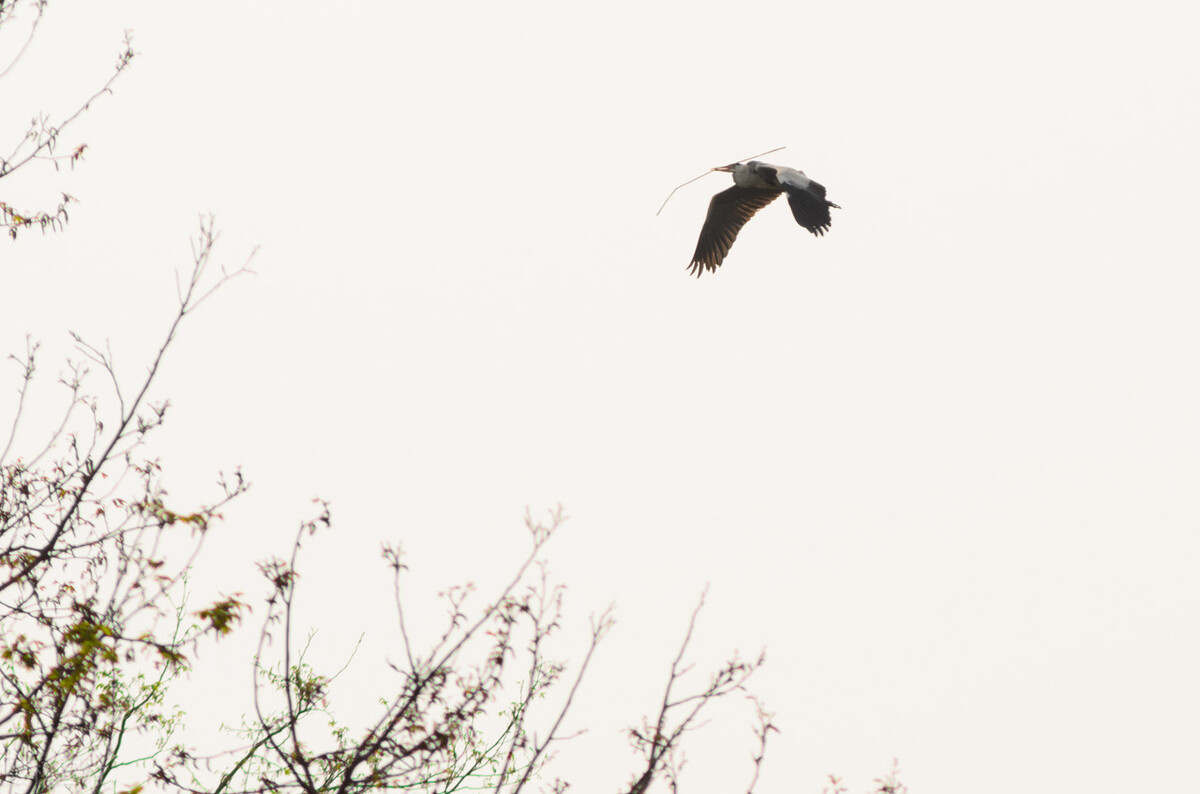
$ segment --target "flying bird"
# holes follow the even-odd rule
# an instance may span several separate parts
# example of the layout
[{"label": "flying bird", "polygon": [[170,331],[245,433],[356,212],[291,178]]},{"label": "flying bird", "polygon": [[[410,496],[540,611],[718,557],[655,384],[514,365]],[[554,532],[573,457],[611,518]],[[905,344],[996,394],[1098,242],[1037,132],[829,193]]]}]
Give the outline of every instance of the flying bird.
[{"label": "flying bird", "polygon": [[720,266],[741,229],[755,214],[783,193],[787,193],[789,205],[798,224],[819,236],[829,230],[831,223],[830,208],[841,208],[825,198],[826,188],[807,177],[802,171],[753,160],[745,163],[736,163],[712,169],[732,174],[735,186],[714,195],[688,271],[698,277],[705,271],[713,272]]}]

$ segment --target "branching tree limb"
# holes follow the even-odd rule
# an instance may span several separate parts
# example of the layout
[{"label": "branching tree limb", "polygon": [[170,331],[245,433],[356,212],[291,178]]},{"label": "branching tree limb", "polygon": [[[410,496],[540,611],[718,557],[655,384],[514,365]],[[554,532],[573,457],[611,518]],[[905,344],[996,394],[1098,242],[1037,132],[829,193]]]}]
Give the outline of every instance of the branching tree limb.
[{"label": "branching tree limb", "polygon": [[102,422],[96,398],[83,395],[85,369],[74,365],[67,380],[71,400],[60,424],[27,462],[19,455],[15,439],[23,403],[35,377],[37,344],[27,341],[16,418],[0,464],[0,681],[0,781],[21,781],[25,791],[98,790],[113,773],[131,763],[129,752],[156,754],[164,745],[129,740],[154,724],[167,736],[175,724],[163,695],[168,682],[188,667],[191,653],[202,636],[221,636],[239,621],[245,605],[235,596],[223,598],[189,619],[180,606],[184,578],[211,523],[219,518],[221,509],[249,487],[239,472],[221,480],[218,499],[197,509],[181,510],[169,505],[160,481],[160,464],[136,454],[165,416],[166,404],[151,405],[147,397],[182,322],[220,285],[248,270],[246,266],[214,277],[208,273],[216,236],[210,220],[204,220],[176,314],[148,371],[130,399],[126,400],[110,354],[76,336],[77,349],[106,373],[118,409],[114,420]]},{"label": "branching tree limb", "polygon": [[[685,733],[697,727],[696,721],[705,707],[714,701],[745,690],[746,681],[766,662],[762,653],[754,662],[745,662],[735,655],[713,674],[705,688],[692,694],[679,695],[676,690],[682,679],[693,667],[683,663],[695,629],[697,617],[705,602],[706,592],[692,613],[683,642],[671,666],[665,691],[656,717],[653,722],[647,721],[639,728],[630,729],[629,735],[634,748],[644,758],[644,770],[628,787],[628,794],[644,794],[659,775],[665,776],[673,790],[676,786],[680,761],[676,755]],[[759,704],[760,730],[760,747],[765,747],[766,733],[775,728]],[[755,782],[761,760],[761,756],[755,763]]]},{"label": "branching tree limb", "polygon": [[[0,181],[35,161],[50,163],[57,171],[64,164],[73,168],[84,156],[88,144],[80,143],[65,153],[61,153],[63,132],[83,115],[97,99],[112,92],[112,85],[128,69],[136,54],[133,49],[131,35],[127,31],[113,71],[105,83],[63,120],[57,122],[44,113],[37,114],[7,156],[0,156]],[[63,192],[56,208],[32,210],[19,209],[0,199],[0,228],[5,228],[14,240],[21,230],[36,226],[44,232],[61,230],[69,219],[68,206],[75,198]],[[48,0],[33,0],[23,3],[18,0],[0,3],[0,29],[15,23],[18,9],[27,8],[33,15],[23,42],[0,71],[0,81],[8,76],[27,51],[43,19]]]}]

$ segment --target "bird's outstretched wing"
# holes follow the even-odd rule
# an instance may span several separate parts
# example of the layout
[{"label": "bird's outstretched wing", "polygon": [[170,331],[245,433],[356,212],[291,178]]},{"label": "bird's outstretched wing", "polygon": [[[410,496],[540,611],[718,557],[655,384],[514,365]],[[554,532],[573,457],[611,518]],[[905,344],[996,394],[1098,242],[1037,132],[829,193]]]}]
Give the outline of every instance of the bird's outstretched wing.
[{"label": "bird's outstretched wing", "polygon": [[803,185],[795,184],[787,181],[783,182],[783,189],[788,193],[788,202],[797,223],[819,237],[829,230],[831,223],[830,207],[839,206],[825,199],[826,189],[820,184],[809,180]]},{"label": "bird's outstretched wing", "polygon": [[783,191],[778,189],[758,188],[742,188],[734,186],[713,196],[688,272],[699,276],[705,271],[715,271],[728,253],[738,233],[757,211],[771,203]]}]

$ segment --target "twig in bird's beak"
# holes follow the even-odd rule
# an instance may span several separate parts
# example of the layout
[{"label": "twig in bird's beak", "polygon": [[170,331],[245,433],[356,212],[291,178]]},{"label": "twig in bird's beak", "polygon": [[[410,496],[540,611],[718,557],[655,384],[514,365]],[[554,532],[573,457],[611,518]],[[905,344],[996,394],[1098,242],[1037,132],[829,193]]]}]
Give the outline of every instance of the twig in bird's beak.
[{"label": "twig in bird's beak", "polygon": [[656,216],[658,216],[669,200],[677,190],[708,175],[708,174],[723,169],[717,168],[712,168],[698,176],[683,183],[675,187],[666,198],[656,213]]},{"label": "twig in bird's beak", "polygon": [[[744,161],[740,161],[724,166],[712,168],[700,175],[674,188],[664,201],[656,213],[657,217],[669,200],[677,190],[713,172],[732,172],[733,168]],[[749,160],[769,154],[787,148],[785,147],[777,147],[777,148],[755,155],[746,159]]]}]

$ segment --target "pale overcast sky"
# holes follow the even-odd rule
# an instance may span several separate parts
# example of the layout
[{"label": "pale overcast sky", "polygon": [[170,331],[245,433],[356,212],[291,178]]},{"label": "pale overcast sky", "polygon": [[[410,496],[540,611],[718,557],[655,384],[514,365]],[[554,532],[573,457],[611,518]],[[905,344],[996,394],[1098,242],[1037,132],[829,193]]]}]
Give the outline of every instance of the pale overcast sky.
[{"label": "pale overcast sky", "polygon": [[[337,528],[305,560],[305,617],[319,628],[322,659],[339,660],[364,631],[363,670],[397,648],[380,541],[401,539],[413,554],[415,588],[493,582],[525,551],[521,515],[563,503],[572,519],[549,552],[578,622],[615,600],[619,620],[578,703],[573,724],[591,731],[560,750],[558,770],[583,791],[616,791],[634,769],[619,730],[653,708],[692,604],[709,583],[696,661],[713,665],[730,649],[769,654],[756,690],[779,717],[758,792],[818,792],[831,771],[861,791],[896,758],[916,793],[1193,791],[1200,734],[1200,259],[1196,237],[1200,172],[1200,11],[1187,2],[516,2],[52,2],[33,49],[0,87],[0,128],[11,142],[37,110],[61,115],[105,80],[127,27],[141,56],[72,134],[90,147],[75,173],[33,172],[3,182],[6,201],[51,203],[64,189],[79,199],[66,232],[0,243],[0,344],[21,351],[26,332],[44,340],[47,370],[69,353],[68,328],[110,345],[132,381],[160,340],[199,212],[217,214],[223,262],[238,265],[257,244],[256,276],[230,284],[186,327],[159,388],[175,409],[158,442],[174,497],[205,499],[214,471],[240,462],[256,486],[207,547],[198,588],[254,590],[254,560],[283,549],[317,494],[332,501]],[[708,168],[779,146],[769,160],[806,170],[840,206],[827,237],[808,235],[779,201],[749,223],[720,271],[696,281],[685,273],[710,196],[730,183],[718,173],[683,189],[654,217],[670,188]],[[731,708],[696,737],[682,784],[688,792],[735,791],[749,780],[750,714]],[[226,688],[241,714],[249,679],[244,647],[219,651],[226,678],[198,676],[192,688]],[[386,677],[357,675],[345,695],[367,709]]]}]

